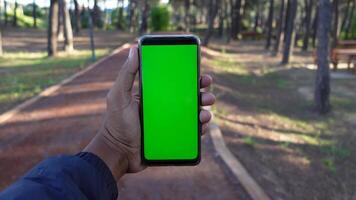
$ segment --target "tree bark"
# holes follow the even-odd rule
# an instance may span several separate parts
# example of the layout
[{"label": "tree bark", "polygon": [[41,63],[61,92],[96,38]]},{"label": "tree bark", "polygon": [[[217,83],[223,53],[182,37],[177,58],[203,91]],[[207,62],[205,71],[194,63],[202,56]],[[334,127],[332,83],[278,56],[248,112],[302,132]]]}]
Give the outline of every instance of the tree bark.
[{"label": "tree bark", "polygon": [[317,2],[316,9],[313,25],[313,41],[312,39],[313,48],[317,47],[316,46],[317,31],[318,27],[318,23],[319,19],[318,21],[319,13],[319,6]]},{"label": "tree bark", "polygon": [[293,43],[295,35],[294,27],[295,23],[294,24],[297,10],[297,0],[290,0],[290,6],[289,13],[287,13],[288,17],[288,22],[286,23],[287,27],[286,26],[285,40],[283,52],[282,64],[288,64],[293,50]]},{"label": "tree bark", "polygon": [[4,1],[4,25],[7,26],[8,24],[8,18],[7,9],[8,5],[7,1]]},{"label": "tree bark", "polygon": [[48,56],[55,56],[57,53],[57,38],[58,20],[58,0],[51,0],[50,2],[49,17],[48,24],[47,43],[47,50]]},{"label": "tree bark", "polygon": [[205,33],[205,35],[203,41],[203,46],[207,46],[209,42],[211,36],[213,32],[214,26],[214,22],[217,14],[218,8],[218,7],[220,4],[220,0],[209,0],[208,13],[208,17],[207,15],[208,21],[208,28]]},{"label": "tree bark", "polygon": [[129,28],[130,32],[133,32],[134,30],[134,22],[136,3],[134,0],[129,0],[129,7],[128,5],[129,9]]},{"label": "tree bark", "polygon": [[256,9],[256,13],[254,21],[254,32],[257,32],[257,29],[260,23],[259,24],[260,20],[260,16],[261,12],[260,14],[259,10],[260,12],[261,0],[258,0]]},{"label": "tree bark", "polygon": [[243,4],[244,4],[243,0],[235,0],[235,2],[234,4],[232,0],[231,3],[231,38],[233,39],[237,39],[239,34],[240,34],[241,28],[241,9]]},{"label": "tree bark", "polygon": [[33,13],[32,11],[33,19],[33,27],[36,28],[37,26],[37,7],[36,2],[37,1],[33,0]]},{"label": "tree bark", "polygon": [[185,32],[190,32],[190,8],[191,0],[184,0],[184,4],[185,10],[184,16]]},{"label": "tree bark", "polygon": [[283,38],[283,32],[284,28],[285,10],[285,0],[281,0],[280,10],[279,13],[279,17],[277,27],[278,27],[277,30],[276,41],[274,45],[273,56],[276,56],[278,53],[281,45],[281,41]]},{"label": "tree bark", "polygon": [[313,0],[305,0],[306,8],[306,12],[304,28],[305,28],[304,31],[303,44],[302,49],[303,51],[307,51],[308,50],[310,34],[311,17],[313,8]]},{"label": "tree bark", "polygon": [[16,0],[15,3],[14,11],[13,20],[13,26],[16,27],[17,27],[17,12],[18,4]]},{"label": "tree bark", "polygon": [[95,46],[94,39],[93,22],[93,13],[88,5],[88,22],[89,28],[88,28],[90,40],[90,46],[92,54],[91,59],[93,61],[97,60],[96,59]]},{"label": "tree bark", "polygon": [[72,29],[70,16],[69,11],[67,7],[67,3],[66,0],[60,0],[58,1],[62,1],[63,6],[61,7],[63,15],[62,14],[63,19],[64,31],[64,50],[68,52],[69,52],[73,51],[74,47],[73,46],[73,33]]},{"label": "tree bark", "polygon": [[270,0],[269,5],[269,11],[267,25],[267,39],[265,48],[268,50],[270,48],[271,44],[272,37],[273,31],[273,26],[274,10],[274,0]]},{"label": "tree bark", "polygon": [[0,56],[4,55],[3,54],[3,50],[2,41],[2,27],[0,30]]},{"label": "tree bark", "polygon": [[339,34],[339,0],[333,0],[333,17],[332,36],[331,49],[336,48]]},{"label": "tree bark", "polygon": [[120,8],[118,7],[118,11],[117,26],[116,25],[117,29],[123,29],[123,27],[121,25],[121,21],[123,18],[124,4],[124,0],[118,0],[118,6],[120,2],[121,2],[121,6]]},{"label": "tree bark", "polygon": [[80,31],[81,27],[81,18],[79,5],[78,0],[74,0],[74,24],[75,32],[77,35]]},{"label": "tree bark", "polygon": [[148,25],[147,21],[149,9],[148,0],[144,0],[143,3],[144,5],[142,7],[141,24],[139,32],[140,36],[141,35],[147,32]]},{"label": "tree bark", "polygon": [[330,0],[319,0],[319,16],[318,31],[317,36],[318,40],[317,51],[317,66],[315,88],[315,92],[314,96],[316,109],[320,114],[324,114],[330,111],[330,103],[329,99],[330,91],[330,80],[329,61],[328,59],[330,47],[329,46],[329,35],[331,26],[332,16],[332,6]]},{"label": "tree bark", "polygon": [[345,26],[350,14],[350,11],[352,0],[348,0],[347,2],[346,9],[345,13],[344,13],[342,21],[341,28],[340,30],[343,31],[345,28]]}]

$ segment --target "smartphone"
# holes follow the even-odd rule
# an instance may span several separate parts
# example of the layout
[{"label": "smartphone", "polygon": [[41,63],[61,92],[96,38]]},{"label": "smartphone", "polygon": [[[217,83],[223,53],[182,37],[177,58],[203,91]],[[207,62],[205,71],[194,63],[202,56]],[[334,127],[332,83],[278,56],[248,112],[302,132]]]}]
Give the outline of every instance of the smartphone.
[{"label": "smartphone", "polygon": [[139,38],[140,71],[139,69],[141,98],[140,111],[142,139],[142,148],[141,153],[143,162],[148,165],[197,165],[200,161],[200,138],[201,126],[199,122],[200,98],[199,99],[200,57],[200,42],[199,38],[193,35],[147,35]]}]

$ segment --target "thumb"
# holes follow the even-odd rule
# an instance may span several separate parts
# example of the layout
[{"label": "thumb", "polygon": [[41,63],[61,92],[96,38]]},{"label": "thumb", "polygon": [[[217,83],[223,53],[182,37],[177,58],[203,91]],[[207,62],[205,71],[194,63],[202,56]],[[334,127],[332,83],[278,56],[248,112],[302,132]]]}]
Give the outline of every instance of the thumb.
[{"label": "thumb", "polygon": [[119,72],[119,74],[111,90],[109,95],[113,98],[118,100],[124,104],[123,106],[130,102],[131,96],[131,92],[135,78],[136,74],[138,70],[139,61],[138,54],[138,50],[137,45],[135,45],[130,48],[130,51],[128,57],[126,61],[122,67]]}]

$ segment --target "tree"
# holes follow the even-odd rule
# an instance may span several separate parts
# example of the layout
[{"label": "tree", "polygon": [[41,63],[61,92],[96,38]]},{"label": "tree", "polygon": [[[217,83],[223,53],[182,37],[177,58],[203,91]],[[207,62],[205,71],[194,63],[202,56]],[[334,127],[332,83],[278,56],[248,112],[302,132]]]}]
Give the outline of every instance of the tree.
[{"label": "tree", "polygon": [[184,17],[185,31],[185,32],[189,32],[190,30],[190,10],[191,0],[184,0],[185,13]]},{"label": "tree", "polygon": [[3,54],[2,40],[2,27],[0,30],[0,56],[4,55]]},{"label": "tree", "polygon": [[307,52],[309,44],[310,32],[311,19],[313,7],[313,0],[305,0],[305,4],[306,10],[304,31],[303,44],[302,50]]},{"label": "tree", "polygon": [[142,10],[141,21],[141,25],[139,30],[139,34],[141,35],[145,33],[146,31],[147,33],[148,23],[147,21],[149,9],[148,0],[145,0],[141,3],[143,3]]},{"label": "tree", "polygon": [[270,0],[269,3],[269,9],[267,25],[267,39],[265,48],[268,49],[270,48],[272,38],[273,28],[274,9],[274,0]]},{"label": "tree", "polygon": [[207,15],[208,21],[208,27],[205,33],[205,35],[202,44],[204,45],[202,46],[207,46],[209,42],[211,36],[213,32],[214,26],[214,22],[218,11],[218,7],[222,4],[220,4],[220,0],[209,0],[208,7],[208,17]]},{"label": "tree", "polygon": [[33,8],[32,12],[33,20],[33,27],[36,28],[37,26],[37,15],[36,11],[37,13],[36,8],[37,10],[36,0],[33,0]]},{"label": "tree", "polygon": [[4,23],[6,27],[8,23],[8,18],[7,9],[8,5],[7,1],[4,1]]},{"label": "tree", "polygon": [[235,4],[233,0],[231,0],[231,35],[232,39],[237,39],[239,34],[240,34],[241,28],[241,20],[242,16],[241,12],[244,5],[244,0],[235,0]]},{"label": "tree", "polygon": [[319,18],[317,37],[318,41],[317,46],[317,66],[315,88],[315,92],[314,96],[316,108],[319,113],[322,114],[329,112],[330,108],[330,103],[329,99],[330,91],[330,79],[329,62],[328,58],[330,49],[329,46],[329,35],[331,27],[332,16],[332,8],[330,0],[319,0],[319,15],[318,20]]},{"label": "tree", "polygon": [[279,17],[277,22],[277,28],[276,41],[274,45],[273,55],[276,56],[278,54],[280,47],[283,32],[284,29],[283,24],[284,26],[285,12],[285,0],[281,0],[279,13]]},{"label": "tree", "polygon": [[78,34],[80,32],[81,24],[81,18],[79,5],[78,0],[74,0],[74,29],[76,34]]},{"label": "tree", "polygon": [[312,40],[313,38],[312,43],[314,48],[316,47],[316,43],[317,33],[318,25],[319,7],[318,3],[317,1],[315,16],[314,15],[313,28],[313,36]]},{"label": "tree", "polygon": [[57,53],[57,41],[58,17],[58,9],[59,11],[58,4],[58,0],[51,0],[50,2],[49,15],[48,24],[47,43],[47,52],[48,56],[55,56]]},{"label": "tree", "polygon": [[339,0],[333,0],[333,17],[332,22],[333,20],[332,33],[332,38],[331,47],[334,48],[337,46],[337,42],[339,33]]},{"label": "tree", "polygon": [[61,5],[60,9],[62,9],[62,15],[64,31],[64,50],[68,52],[73,51],[74,47],[73,46],[73,33],[72,29],[70,16],[69,11],[67,7],[67,3],[66,0],[60,0],[62,5]]},{"label": "tree", "polygon": [[18,4],[16,0],[15,3],[14,9],[13,20],[13,26],[16,27],[17,25],[17,12]]},{"label": "tree", "polygon": [[289,9],[287,9],[287,18],[286,27],[287,25],[285,32],[285,40],[283,52],[282,64],[286,64],[289,63],[290,57],[291,53],[292,55],[293,47],[295,45],[292,45],[295,37],[295,33],[294,28],[295,23],[294,23],[296,15],[297,9],[297,0],[289,0]]},{"label": "tree", "polygon": [[137,5],[137,4],[136,0],[129,0],[129,7],[128,5],[129,12],[128,16],[129,20],[129,28],[130,32],[133,32],[134,30],[135,13],[135,12]]}]

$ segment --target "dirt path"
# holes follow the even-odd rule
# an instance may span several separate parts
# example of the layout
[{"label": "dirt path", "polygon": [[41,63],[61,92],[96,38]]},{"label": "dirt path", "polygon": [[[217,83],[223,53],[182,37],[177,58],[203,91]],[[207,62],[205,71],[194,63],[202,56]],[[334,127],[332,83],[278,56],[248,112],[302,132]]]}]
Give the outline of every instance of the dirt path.
[{"label": "dirt path", "polygon": [[[117,74],[120,67],[128,53],[127,49],[114,55],[98,66],[61,88],[54,94],[37,102],[13,117],[0,127],[0,189],[4,188],[41,160],[54,154],[75,153],[81,150],[93,136],[99,127],[103,111],[105,107],[105,97]],[[215,152],[208,136],[204,136],[202,143],[203,155],[201,164],[196,167],[160,167],[150,168],[139,174],[127,175],[120,181],[119,186],[120,193],[119,198],[126,199],[248,199],[243,191],[236,181],[229,179],[223,167],[215,157]]]}]

